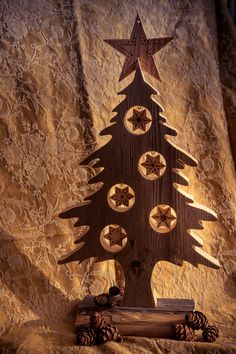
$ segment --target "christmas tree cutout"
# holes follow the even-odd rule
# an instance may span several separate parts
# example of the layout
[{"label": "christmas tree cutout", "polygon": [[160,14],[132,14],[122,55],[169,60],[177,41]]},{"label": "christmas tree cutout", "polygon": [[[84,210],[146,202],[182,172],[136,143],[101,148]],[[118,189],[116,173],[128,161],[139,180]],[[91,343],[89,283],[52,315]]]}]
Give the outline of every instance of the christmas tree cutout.
[{"label": "christmas tree cutout", "polygon": [[[60,259],[58,263],[65,263],[75,261],[82,261],[91,257],[96,257],[98,261],[113,259],[117,260],[122,266],[125,277],[125,294],[122,302],[124,306],[137,307],[151,307],[155,306],[150,284],[153,269],[157,262],[164,260],[179,265],[186,261],[194,265],[201,264],[215,268],[219,267],[219,263],[214,257],[210,256],[202,250],[203,243],[200,237],[193,232],[204,228],[199,220],[214,221],[217,217],[211,210],[193,203],[193,199],[179,190],[178,185],[189,185],[181,170],[185,164],[194,167],[197,161],[168,141],[168,136],[176,136],[176,131],[167,125],[165,119],[159,115],[163,110],[150,96],[158,94],[144,79],[142,69],[158,78],[157,71],[150,69],[150,56],[146,65],[143,50],[138,49],[136,44],[133,55],[136,64],[134,80],[118,94],[127,96],[113,111],[117,113],[111,120],[113,124],[103,130],[100,135],[112,135],[111,141],[83,161],[84,166],[92,161],[103,167],[102,171],[91,179],[90,183],[104,182],[102,188],[94,194],[90,200],[86,199],[83,203],[60,214],[61,218],[78,218],[75,226],[89,225],[88,229],[84,236],[75,241],[79,246],[69,254]],[[145,34],[139,16],[137,16],[131,38],[131,42],[141,40]],[[129,40],[105,40],[118,50],[118,44],[122,47],[129,46]],[[127,48],[126,54],[122,51],[126,58],[121,77],[128,75],[134,67],[126,68],[130,52]],[[155,39],[150,40],[146,38],[143,45],[154,48]],[[167,43],[170,39],[166,38],[161,42],[160,47]]]}]

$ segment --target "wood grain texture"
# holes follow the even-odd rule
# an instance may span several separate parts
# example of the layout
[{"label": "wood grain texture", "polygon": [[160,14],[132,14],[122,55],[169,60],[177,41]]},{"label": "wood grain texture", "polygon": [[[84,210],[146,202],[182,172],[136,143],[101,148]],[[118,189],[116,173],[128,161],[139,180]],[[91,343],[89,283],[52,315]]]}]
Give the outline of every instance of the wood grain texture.
[{"label": "wood grain texture", "polygon": [[[122,336],[140,336],[145,337],[168,338],[172,338],[172,333],[171,326],[175,323],[183,323],[185,318],[186,312],[180,313],[182,312],[176,313],[166,312],[150,313],[143,311],[135,311],[121,310],[119,311],[113,311],[113,313],[108,311],[104,312],[100,312],[103,314],[106,321],[117,327]],[[86,310],[82,310],[80,314],[77,315],[76,322],[76,328],[82,325],[85,325],[89,323],[89,315]]]},{"label": "wood grain texture", "polygon": [[153,57],[154,54],[164,47],[167,43],[171,41],[174,37],[169,37],[148,39],[144,31],[142,23],[139,15],[137,15],[130,39],[108,39],[104,41],[117,50],[122,54],[125,55],[125,59],[122,71],[119,79],[120,81],[131,73],[136,70],[138,59],[140,62],[141,68],[149,74],[158,80],[161,80],[155,64]]},{"label": "wood grain texture", "polygon": [[[176,299],[166,298],[162,298],[160,299],[156,299],[155,306],[155,311],[162,311],[181,312],[190,312],[195,310],[195,300],[193,299]],[[80,301],[77,308],[79,312],[82,308],[93,308],[95,312],[96,309],[100,310],[104,310],[101,308],[95,307],[94,298],[95,296],[91,295],[87,295],[84,299]],[[130,308],[131,307],[123,307],[122,305],[122,309],[130,309],[128,310],[134,309],[134,307]],[[152,309],[148,308],[145,310],[148,311]],[[136,310],[138,310],[137,307]]]},{"label": "wood grain texture", "polygon": [[[132,82],[118,94],[127,96],[113,111],[117,114],[110,120],[114,124],[104,129],[100,134],[104,135],[108,134],[112,135],[112,139],[104,146],[85,159],[82,163],[87,164],[92,161],[95,167],[98,161],[100,166],[104,168],[100,173],[90,180],[90,183],[103,182],[103,187],[89,199],[84,200],[89,204],[82,206],[76,206],[59,215],[63,218],[79,217],[75,226],[89,225],[89,230],[80,242],[77,238],[78,247],[68,255],[60,259],[59,263],[82,261],[90,257],[95,257],[101,261],[114,258],[122,265],[126,282],[126,286],[123,304],[127,306],[140,307],[154,307],[155,305],[150,285],[150,281],[153,269],[156,263],[163,260],[179,265],[184,261],[190,262],[194,265],[201,264],[215,268],[219,267],[219,262],[213,257],[204,252],[202,248],[202,240],[191,231],[204,229],[199,220],[213,221],[217,219],[215,213],[206,208],[194,204],[192,197],[179,191],[179,183],[187,186],[188,182],[181,171],[185,163],[193,167],[197,165],[196,160],[169,141],[167,136],[176,136],[177,132],[166,124],[166,119],[160,116],[162,109],[151,96],[158,93],[144,80],[141,68],[142,63],[138,58],[135,76]],[[148,180],[138,171],[138,163],[141,156],[149,151],[155,151],[162,155],[166,163],[164,174],[158,180]],[[135,194],[135,203],[130,209],[122,213],[112,209],[108,204],[107,197],[109,191],[116,183],[121,183],[131,187]],[[153,229],[149,223],[150,211],[160,204],[170,206],[175,212],[177,216],[176,226],[171,231],[164,234]],[[142,106],[150,112],[152,119],[151,127],[144,134],[136,135],[127,130],[124,123],[126,113],[134,106]],[[118,253],[112,253],[101,246],[100,239],[101,231],[109,225],[119,225],[124,229],[127,235],[127,242],[124,248]]]},{"label": "wood grain texture", "polygon": [[195,303],[194,299],[174,299],[165,298],[161,299],[157,299],[155,309],[161,311],[170,311],[174,312],[183,311],[190,312],[195,310]]},{"label": "wood grain texture", "polygon": [[[176,135],[176,131],[169,127],[163,121],[163,117],[159,116],[161,109],[150,96],[157,93],[152,87],[145,82],[140,67],[138,66],[133,82],[120,93],[127,96],[114,110],[118,113],[111,121],[116,123],[102,131],[100,135],[111,134],[112,138],[109,143],[97,151],[84,161],[83,165],[89,163],[90,159],[100,159],[100,163],[104,167],[103,171],[93,178],[90,183],[103,181],[104,185],[92,198],[91,203],[85,206],[72,208],[59,216],[63,218],[79,217],[77,225],[89,225],[90,229],[82,239],[85,243],[65,257],[61,259],[59,263],[69,262],[78,260],[82,261],[90,257],[95,257],[99,260],[115,259],[122,265],[126,281],[126,289],[123,304],[129,306],[144,307],[154,307],[154,301],[150,285],[150,281],[153,268],[158,261],[164,260],[181,265],[184,260],[196,265],[199,263],[216,268],[220,265],[217,260],[209,256],[198,247],[203,245],[197,237],[191,237],[189,229],[199,230],[203,228],[198,220],[205,220],[212,221],[216,219],[213,212],[195,207],[190,196],[182,194],[172,185],[181,182],[178,172],[185,163],[192,166],[196,166],[196,161],[190,156],[168,142],[164,135]],[[160,204],[165,204],[171,206],[177,214],[177,225],[172,231],[166,234],[161,234],[154,231],[148,223],[149,214],[153,207]],[[125,127],[123,122],[126,112],[132,107],[137,105],[145,106],[150,112],[153,118],[152,126],[146,133],[138,136],[130,134]],[[157,151],[163,155],[167,164],[164,175],[159,179],[155,181],[146,180],[138,171],[138,161],[141,155],[148,151]],[[120,253],[112,254],[103,249],[98,238],[102,229],[109,224],[121,225],[128,234],[127,246]],[[107,194],[110,188],[118,182],[129,185],[135,191],[135,202],[132,208],[124,213],[119,213],[110,208],[107,202]]]},{"label": "wood grain texture", "polygon": [[[76,315],[75,328],[79,328],[80,326],[89,324],[90,316],[91,312],[98,312],[104,316],[106,322],[116,326],[120,332],[122,336],[140,336],[162,338],[172,338],[172,333],[171,327],[175,322],[183,323],[187,312],[194,310],[194,301],[186,299],[160,299],[159,302],[160,308],[134,308],[122,307],[111,309],[102,309],[104,308],[94,306],[93,296],[87,296],[78,306]],[[167,306],[166,310],[162,309]]]}]

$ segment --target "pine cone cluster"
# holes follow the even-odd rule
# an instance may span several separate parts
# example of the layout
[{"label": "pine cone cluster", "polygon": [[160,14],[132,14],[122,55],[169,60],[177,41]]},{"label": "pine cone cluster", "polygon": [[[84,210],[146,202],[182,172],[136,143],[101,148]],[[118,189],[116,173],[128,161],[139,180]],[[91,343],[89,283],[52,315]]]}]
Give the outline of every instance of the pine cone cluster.
[{"label": "pine cone cluster", "polygon": [[112,286],[109,290],[109,293],[104,293],[94,297],[94,301],[97,306],[101,306],[109,308],[113,308],[119,306],[120,306],[122,300],[123,294],[120,289],[116,286]]},{"label": "pine cone cluster", "polygon": [[120,342],[122,341],[122,337],[116,327],[110,324],[107,324],[103,316],[96,312],[93,312],[90,316],[90,323],[91,324],[82,326],[78,329],[77,336],[77,344],[80,345],[84,346],[88,346],[96,344],[104,343],[108,341],[115,341]]},{"label": "pine cone cluster", "polygon": [[198,311],[193,311],[185,315],[185,323],[178,323],[172,326],[172,330],[174,335],[174,338],[178,340],[193,341],[195,336],[195,330],[202,330],[202,336],[203,340],[207,342],[211,342],[215,341],[218,336],[219,338],[219,331],[217,327],[208,324],[208,321],[206,317],[202,312]]}]

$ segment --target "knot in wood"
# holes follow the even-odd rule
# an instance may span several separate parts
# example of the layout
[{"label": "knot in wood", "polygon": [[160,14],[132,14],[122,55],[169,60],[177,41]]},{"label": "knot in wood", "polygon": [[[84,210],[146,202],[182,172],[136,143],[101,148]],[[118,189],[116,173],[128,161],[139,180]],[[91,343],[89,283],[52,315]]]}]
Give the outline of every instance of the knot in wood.
[{"label": "knot in wood", "polygon": [[137,259],[135,260],[134,260],[129,264],[131,265],[129,265],[133,272],[133,273],[137,275],[142,273],[144,270],[144,264],[141,260]]}]

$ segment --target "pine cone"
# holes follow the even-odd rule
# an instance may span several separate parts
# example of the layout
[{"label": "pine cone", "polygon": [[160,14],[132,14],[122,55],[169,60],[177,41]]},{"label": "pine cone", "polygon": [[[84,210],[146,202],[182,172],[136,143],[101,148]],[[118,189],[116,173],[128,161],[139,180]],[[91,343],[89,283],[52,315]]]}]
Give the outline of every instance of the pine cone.
[{"label": "pine cone", "polygon": [[108,302],[108,294],[104,293],[102,294],[101,294],[97,296],[94,297],[94,301],[97,306],[106,306]]},{"label": "pine cone", "polygon": [[178,323],[172,326],[172,330],[174,335],[174,338],[178,340],[191,341],[193,341],[195,336],[195,333],[193,329],[186,324]]},{"label": "pine cone", "polygon": [[107,326],[107,324],[103,316],[97,312],[93,312],[90,316],[90,324],[94,330],[102,329],[103,328]]},{"label": "pine cone", "polygon": [[110,307],[114,308],[115,307],[120,306],[122,298],[121,299],[121,295],[118,295],[114,296],[108,295],[107,300],[107,306]]},{"label": "pine cone", "polygon": [[123,296],[123,291],[122,291],[116,286],[114,286],[109,289],[108,300],[108,307],[115,307],[120,306]]},{"label": "pine cone", "polygon": [[87,346],[94,345],[96,341],[96,333],[92,327],[84,325],[79,328],[77,334],[77,343],[78,345]]},{"label": "pine cone", "polygon": [[114,326],[110,324],[105,327],[97,331],[97,342],[100,343],[104,343],[108,341],[113,341],[120,342],[122,341],[122,337],[119,333],[118,329]]},{"label": "pine cone", "polygon": [[205,315],[201,312],[197,311],[194,311],[187,314],[186,313],[185,319],[186,323],[193,329],[197,330],[199,329],[204,330],[204,328],[208,325],[208,321]]},{"label": "pine cone", "polygon": [[218,336],[219,338],[219,331],[217,327],[212,325],[210,325],[204,329],[202,333],[203,340],[206,342],[213,342],[215,341]]},{"label": "pine cone", "polygon": [[120,295],[121,293],[120,289],[116,286],[113,286],[109,288],[109,294],[112,296]]}]

